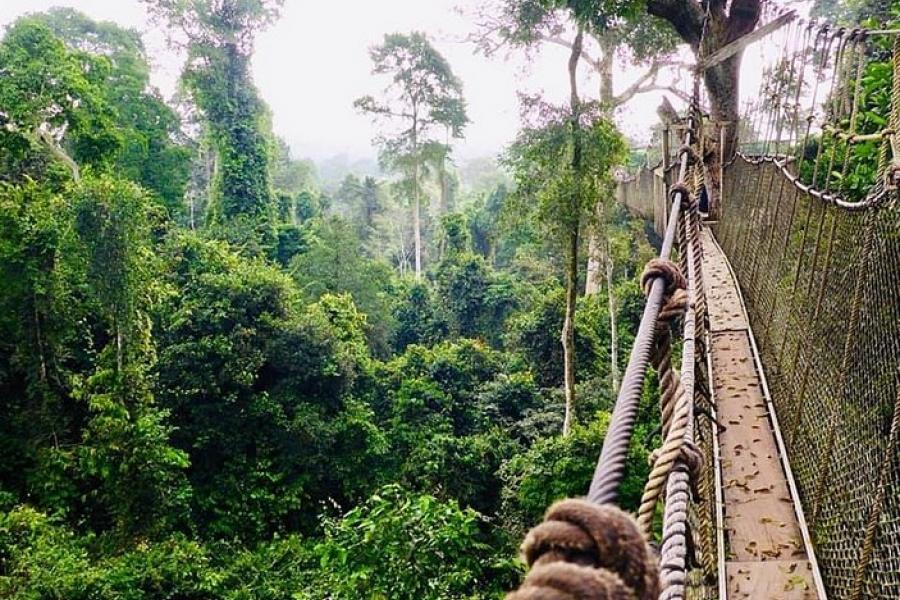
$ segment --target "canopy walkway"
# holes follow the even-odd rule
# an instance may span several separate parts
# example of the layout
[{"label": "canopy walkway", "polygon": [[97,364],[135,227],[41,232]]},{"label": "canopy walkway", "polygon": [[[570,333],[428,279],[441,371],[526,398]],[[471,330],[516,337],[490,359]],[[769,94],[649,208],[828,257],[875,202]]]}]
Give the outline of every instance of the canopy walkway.
[{"label": "canopy walkway", "polygon": [[[659,258],[649,263],[641,282],[648,300],[586,502],[566,500],[550,509],[544,522],[527,535],[523,549],[532,571],[512,598],[751,598],[755,599],[900,598],[900,213],[900,37],[897,33],[836,30],[798,21],[772,39],[782,50],[762,79],[758,106],[743,118],[752,125],[731,163],[710,163],[708,157],[718,151],[719,125],[704,116],[698,96],[681,130],[686,143],[654,169],[646,168],[620,187],[618,197],[632,211],[652,221],[663,241]],[[635,520],[614,508],[646,374],[651,367],[659,373],[662,440]],[[887,89],[866,90],[874,62],[888,65]],[[699,212],[701,190],[720,181],[711,219]],[[876,94],[890,95],[889,113],[872,119],[862,117]]]}]

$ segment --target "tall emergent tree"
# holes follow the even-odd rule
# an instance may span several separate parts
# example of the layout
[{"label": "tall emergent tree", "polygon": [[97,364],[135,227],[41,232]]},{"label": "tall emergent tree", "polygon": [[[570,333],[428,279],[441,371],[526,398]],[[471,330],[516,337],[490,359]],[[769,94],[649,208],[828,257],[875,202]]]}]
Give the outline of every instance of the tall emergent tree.
[{"label": "tall emergent tree", "polygon": [[266,110],[252,82],[250,71],[250,61],[256,34],[277,19],[283,0],[144,0],[154,14],[167,20],[172,28],[185,35],[188,58],[182,77],[195,102],[207,121],[216,153],[215,176],[212,184],[209,223],[227,238],[256,253],[272,244],[274,236],[274,203],[270,179],[268,138],[265,130]]},{"label": "tall emergent tree", "polygon": [[578,254],[585,225],[594,217],[596,199],[602,194],[611,192],[612,180],[611,168],[624,160],[626,145],[616,128],[605,116],[597,103],[585,103],[579,98],[577,86],[577,71],[584,35],[584,25],[580,24],[568,62],[570,101],[568,107],[554,107],[533,99],[526,102],[526,109],[532,112],[535,119],[522,130],[507,154],[507,163],[512,167],[518,188],[516,194],[521,209],[535,207],[537,220],[563,244],[565,265],[566,308],[561,335],[564,365],[565,413],[562,432],[566,435],[571,431],[575,399],[575,354],[574,325],[578,287]]},{"label": "tall emergent tree", "polygon": [[436,146],[447,146],[438,140],[436,134],[445,131],[453,138],[460,138],[468,119],[460,80],[454,75],[448,62],[431,44],[424,33],[415,32],[408,34],[386,34],[383,44],[372,48],[370,54],[374,64],[373,73],[379,75],[390,75],[390,81],[379,100],[371,96],[360,97],[354,104],[358,109],[390,125],[376,142],[380,145],[380,158],[384,166],[400,174],[412,197],[412,210],[415,252],[415,271],[417,279],[421,278],[422,260],[421,206],[423,166],[428,156],[433,155]]}]

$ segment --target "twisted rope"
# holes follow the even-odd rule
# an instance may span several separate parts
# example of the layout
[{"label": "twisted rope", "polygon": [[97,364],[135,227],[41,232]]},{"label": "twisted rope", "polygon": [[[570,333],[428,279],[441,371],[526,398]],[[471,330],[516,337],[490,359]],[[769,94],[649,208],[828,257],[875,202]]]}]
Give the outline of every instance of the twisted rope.
[{"label": "twisted rope", "polygon": [[688,401],[678,375],[671,362],[671,323],[678,318],[682,317],[687,309],[686,281],[679,267],[670,261],[657,260],[648,264],[642,277],[642,283],[657,277],[663,278],[667,283],[665,304],[657,319],[657,351],[653,359],[654,366],[659,374],[661,391],[660,404],[662,429],[665,441],[661,448],[652,455],[653,467],[646,483],[639,508],[637,522],[645,536],[650,537],[655,507],[667,479],[677,458],[681,455],[688,414]]},{"label": "twisted rope", "polygon": [[632,518],[626,513],[611,505],[596,505],[583,500],[569,499],[555,503],[547,512],[543,522],[530,531],[522,546],[523,558],[531,570],[518,590],[508,595],[506,600],[656,600],[659,594],[659,573],[657,563],[650,548]]}]

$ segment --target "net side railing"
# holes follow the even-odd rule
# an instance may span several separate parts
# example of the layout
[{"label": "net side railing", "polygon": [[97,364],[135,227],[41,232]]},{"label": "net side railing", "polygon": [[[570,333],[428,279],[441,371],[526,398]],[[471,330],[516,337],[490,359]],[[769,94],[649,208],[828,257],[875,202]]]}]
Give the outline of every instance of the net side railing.
[{"label": "net side railing", "polygon": [[871,33],[804,26],[793,33],[801,40],[785,39],[786,52],[772,73],[788,74],[759,94],[770,100],[765,111],[747,116],[760,138],[726,168],[721,219],[715,231],[737,275],[757,338],[789,459],[812,536],[825,587],[830,598],[900,598],[900,202],[896,186],[900,165],[897,136],[900,125],[900,53],[895,31],[888,42]]}]

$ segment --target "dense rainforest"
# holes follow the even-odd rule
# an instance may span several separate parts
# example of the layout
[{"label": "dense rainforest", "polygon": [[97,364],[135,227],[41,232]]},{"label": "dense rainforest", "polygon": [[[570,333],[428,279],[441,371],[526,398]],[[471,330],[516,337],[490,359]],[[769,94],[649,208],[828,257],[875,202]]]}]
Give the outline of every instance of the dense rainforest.
[{"label": "dense rainforest", "polygon": [[[676,45],[696,34],[695,12],[671,9],[695,0],[610,3],[501,0],[497,12],[474,15],[473,50],[489,55],[561,43],[572,55],[559,68],[570,83],[568,103],[555,106],[539,96],[522,96],[523,128],[496,160],[458,161],[452,151],[469,124],[464,86],[425,32],[387,33],[364,59],[372,64],[371,94],[347,101],[378,125],[379,169],[324,177],[312,162],[295,157],[273,130],[273,116],[252,81],[251,66],[256,35],[279,19],[280,0],[141,0],[185,61],[176,96],[167,99],[151,85],[149,57],[139,33],[62,7],[20,17],[0,38],[0,596],[21,600],[193,599],[496,598],[517,584],[523,570],[516,553],[522,536],[557,498],[582,495],[590,481],[643,304],[637,275],[654,252],[652,230],[614,202],[613,169],[629,162],[628,145],[614,123],[614,110],[639,93],[666,88],[656,78],[672,61]],[[652,378],[645,390],[621,495],[622,506],[635,508],[648,471],[647,458],[659,442],[657,394]],[[616,93],[612,65],[623,56],[647,70],[633,85]],[[587,62],[602,82],[596,101],[578,87],[577,68],[596,49],[600,58]],[[736,109],[737,97],[716,94],[716,80],[707,83],[720,114]],[[729,22],[736,33],[746,29],[749,11]]]},{"label": "dense rainforest", "polygon": [[[593,471],[614,395],[613,338],[618,364],[625,359],[642,305],[635,272],[653,252],[643,225],[610,204],[605,217],[611,272],[597,293],[577,298],[573,335],[578,399],[563,437],[565,371],[560,335],[566,309],[565,228],[583,231],[586,221],[562,200],[571,184],[610,192],[609,166],[624,157],[623,139],[596,109],[584,107],[580,143],[595,169],[553,179],[552,169],[567,166],[566,112],[545,107],[503,158],[505,170],[490,161],[469,170],[455,168],[446,139],[463,136],[467,120],[462,85],[424,34],[391,34],[371,54],[375,73],[391,79],[385,97],[361,97],[356,106],[380,119],[411,120],[379,143],[383,175],[348,174],[336,185],[319,182],[313,165],[291,157],[249,75],[254,33],[277,17],[276,3],[243,2],[211,19],[200,0],[192,3],[153,2],[151,8],[188,55],[177,102],[167,102],[149,83],[149,61],[138,33],[62,8],[21,18],[4,32],[0,51],[0,388],[0,596],[15,598],[489,598],[515,585],[521,569],[515,553],[522,534],[555,498],[582,493]],[[642,436],[635,442],[626,502],[636,503],[654,441],[655,400],[648,389]],[[576,244],[571,259],[587,261],[585,244]],[[545,177],[543,189],[526,184]]]}]

